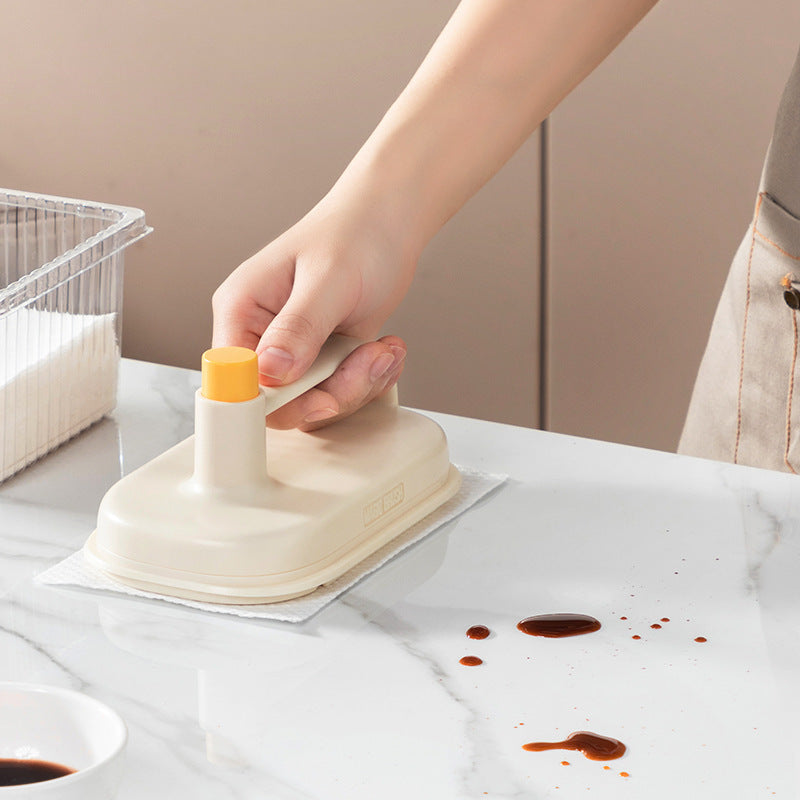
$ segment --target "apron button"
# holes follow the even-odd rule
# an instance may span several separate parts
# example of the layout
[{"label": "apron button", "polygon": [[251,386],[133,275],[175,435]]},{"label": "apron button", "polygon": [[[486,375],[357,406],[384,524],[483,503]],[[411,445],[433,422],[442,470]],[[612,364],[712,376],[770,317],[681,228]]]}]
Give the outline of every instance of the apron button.
[{"label": "apron button", "polygon": [[781,279],[780,283],[784,290],[783,294],[784,300],[789,307],[795,311],[800,309],[800,291],[797,287],[797,277],[792,273],[788,273]]}]

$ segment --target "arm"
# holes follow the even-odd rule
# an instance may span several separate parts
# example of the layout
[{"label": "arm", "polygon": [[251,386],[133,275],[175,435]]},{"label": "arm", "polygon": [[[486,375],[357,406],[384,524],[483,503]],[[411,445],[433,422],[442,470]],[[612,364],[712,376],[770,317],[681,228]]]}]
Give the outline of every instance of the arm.
[{"label": "arm", "polygon": [[415,75],[347,169],[340,181],[373,186],[379,199],[399,194],[397,212],[404,227],[420,251],[441,226],[497,171],[561,101],[579,83],[617,46],[626,35],[655,4],[656,0],[463,0]]},{"label": "arm", "polygon": [[[442,225],[496,172],[567,93],[595,68],[654,4],[656,0],[463,0],[415,75],[327,195],[302,220],[234,271],[214,295],[214,344],[239,344],[257,349],[264,383],[290,382],[305,372],[331,330],[372,339],[408,290],[421,251]],[[349,413],[390,388],[401,372],[406,346],[396,337],[388,337],[357,350],[331,379],[282,409],[272,421],[275,425],[313,427],[321,420]]]}]

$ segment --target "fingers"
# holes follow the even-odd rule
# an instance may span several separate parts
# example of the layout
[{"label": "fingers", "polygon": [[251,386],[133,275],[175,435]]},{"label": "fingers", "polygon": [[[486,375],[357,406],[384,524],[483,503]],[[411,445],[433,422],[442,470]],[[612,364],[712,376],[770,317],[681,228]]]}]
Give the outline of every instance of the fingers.
[{"label": "fingers", "polygon": [[318,386],[279,409],[267,418],[268,427],[286,429],[297,427],[305,431],[314,430],[350,415],[367,403],[383,394],[392,388],[402,372],[406,355],[406,346],[403,340],[395,336],[387,336],[361,346],[346,359],[332,376]]},{"label": "fingers", "polygon": [[291,278],[286,276],[293,271],[293,261],[283,253],[272,254],[272,244],[246,261],[230,274],[212,295],[213,324],[212,347],[241,346],[255,350],[264,331],[274,318],[276,310],[283,305],[291,290]]},{"label": "fingers", "polygon": [[273,318],[272,314],[247,302],[246,298],[241,299],[225,297],[218,291],[212,298],[213,318],[212,347],[237,346],[255,350],[260,340],[261,333]]}]

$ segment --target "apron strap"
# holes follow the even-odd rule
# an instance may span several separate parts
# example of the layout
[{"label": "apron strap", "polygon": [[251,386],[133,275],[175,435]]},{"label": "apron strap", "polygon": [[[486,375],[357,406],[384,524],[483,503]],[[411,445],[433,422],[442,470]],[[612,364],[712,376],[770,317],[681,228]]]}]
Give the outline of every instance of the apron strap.
[{"label": "apron strap", "polygon": [[800,54],[799,52],[783,94],[778,111],[772,140],[769,147],[761,179],[761,189],[794,217],[800,218]]}]

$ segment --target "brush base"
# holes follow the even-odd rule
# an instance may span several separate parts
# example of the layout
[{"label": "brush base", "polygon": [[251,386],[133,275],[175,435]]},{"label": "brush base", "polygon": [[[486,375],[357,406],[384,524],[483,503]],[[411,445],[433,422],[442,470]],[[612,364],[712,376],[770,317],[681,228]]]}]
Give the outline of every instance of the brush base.
[{"label": "brush base", "polygon": [[123,582],[145,591],[216,603],[253,604],[286,600],[306,594],[344,573],[437,508],[459,490],[460,476],[450,463],[445,435],[436,423],[423,415],[383,402],[373,402],[349,418],[314,433],[266,430],[269,484],[246,492],[198,493],[193,485],[194,437],[189,438],[123,479],[106,494],[98,514],[98,526],[84,548],[87,560]]}]

